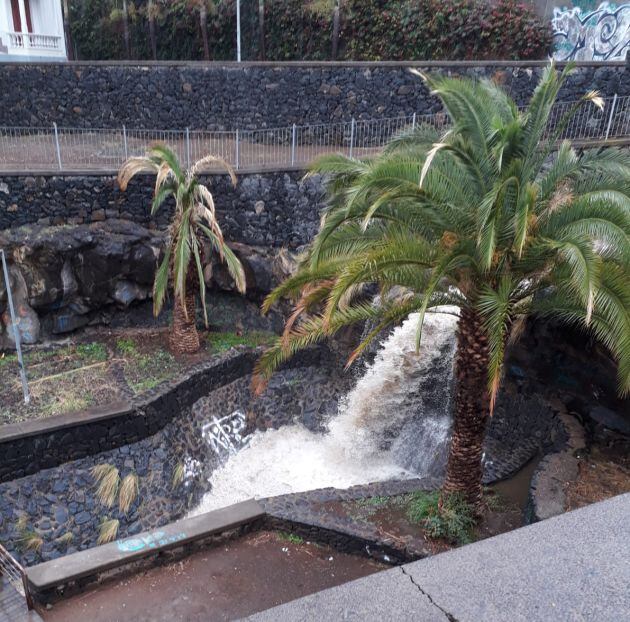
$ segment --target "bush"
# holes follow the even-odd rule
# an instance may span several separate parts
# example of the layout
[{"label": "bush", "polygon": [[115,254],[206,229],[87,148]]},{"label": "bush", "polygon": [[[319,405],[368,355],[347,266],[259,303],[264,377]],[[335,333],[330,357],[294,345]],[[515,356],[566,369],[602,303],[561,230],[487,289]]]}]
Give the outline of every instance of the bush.
[{"label": "bush", "polygon": [[440,492],[436,491],[431,493],[421,492],[414,493],[410,499],[407,512],[409,520],[420,524],[428,536],[435,539],[444,539],[454,544],[465,544],[473,541],[473,531],[476,521],[473,507],[469,504],[458,494],[453,494],[445,497],[441,508],[439,508]]},{"label": "bush", "polygon": [[[339,48],[339,58],[343,60],[542,59],[549,53],[552,40],[551,26],[542,20],[530,6],[515,0],[346,0],[342,8]],[[333,21],[331,0],[265,0],[265,45],[267,60],[327,60],[331,58]],[[71,4],[71,32],[81,59],[119,59],[124,57],[122,15],[114,0],[74,0]],[[188,0],[174,0],[169,3],[155,3],[160,8],[156,21],[158,58],[187,60],[203,58],[199,14],[195,3]],[[234,60],[236,55],[235,0],[216,0],[208,12],[208,29],[211,57],[216,60]],[[241,0],[242,57],[245,61],[259,58],[258,0]],[[133,53],[136,58],[149,58],[148,25],[146,14],[146,0],[129,1],[129,23]]]}]

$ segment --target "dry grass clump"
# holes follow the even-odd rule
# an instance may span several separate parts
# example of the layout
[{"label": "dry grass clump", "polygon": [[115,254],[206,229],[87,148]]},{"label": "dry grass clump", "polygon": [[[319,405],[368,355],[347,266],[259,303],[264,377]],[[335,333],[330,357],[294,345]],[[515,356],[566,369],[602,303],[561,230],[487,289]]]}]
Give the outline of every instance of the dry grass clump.
[{"label": "dry grass clump", "polygon": [[185,472],[185,468],[183,463],[179,461],[176,465],[173,472],[172,481],[172,489],[177,488],[183,481]]},{"label": "dry grass clump", "polygon": [[99,536],[97,540],[98,545],[105,544],[111,542],[116,539],[119,527],[119,519],[104,519],[101,523],[99,531]]},{"label": "dry grass clump", "polygon": [[120,482],[119,471],[114,465],[108,464],[100,464],[94,466],[90,471],[98,486],[97,495],[100,502],[107,507],[112,507],[115,503],[118,492]]},{"label": "dry grass clump", "polygon": [[119,492],[119,508],[121,513],[127,514],[133,503],[137,497],[139,488],[138,483],[138,476],[134,473],[129,473],[123,480]]}]

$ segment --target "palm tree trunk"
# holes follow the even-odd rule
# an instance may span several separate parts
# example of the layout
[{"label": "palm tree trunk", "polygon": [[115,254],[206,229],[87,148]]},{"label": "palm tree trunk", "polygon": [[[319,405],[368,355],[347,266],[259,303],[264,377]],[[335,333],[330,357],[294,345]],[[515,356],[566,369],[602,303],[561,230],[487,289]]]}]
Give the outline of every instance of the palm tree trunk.
[{"label": "palm tree trunk", "polygon": [[264,0],[259,0],[258,5],[259,36],[259,59],[262,61],[266,60],[265,41],[265,13]]},{"label": "palm tree trunk", "polygon": [[193,279],[188,279],[184,306],[179,296],[175,296],[173,314],[172,329],[170,335],[170,348],[172,352],[176,354],[193,353],[199,350],[200,346],[199,336],[196,326],[196,299],[195,295],[196,287],[190,281]]},{"label": "palm tree trunk", "polygon": [[129,21],[129,17],[127,0],[123,0],[123,24],[124,40],[126,59],[131,60],[131,45],[130,40]]},{"label": "palm tree trunk", "polygon": [[207,9],[206,0],[202,0],[200,6],[199,10],[200,16],[200,25],[203,43],[204,55],[204,60],[209,62],[210,58],[209,45],[207,25]]},{"label": "palm tree trunk", "polygon": [[64,0],[62,5],[63,13],[63,23],[65,38],[67,58],[70,61],[74,60],[74,53],[73,44],[70,27],[70,17],[68,0]]},{"label": "palm tree trunk", "polygon": [[153,60],[157,60],[157,45],[155,23],[155,10],[153,0],[148,0],[147,11],[149,29],[150,47]]},{"label": "palm tree trunk", "polygon": [[338,52],[339,36],[340,26],[340,22],[341,0],[335,0],[335,3],[333,11],[333,22],[332,45],[332,52],[331,56],[333,61],[337,59]]},{"label": "palm tree trunk", "polygon": [[443,494],[459,493],[471,504],[478,508],[482,498],[482,465],[483,445],[489,414],[490,402],[488,388],[488,376],[489,354],[488,342],[481,319],[477,313],[469,309],[462,309],[458,327],[455,373],[456,389],[454,403],[454,420],[445,481],[442,490]]}]

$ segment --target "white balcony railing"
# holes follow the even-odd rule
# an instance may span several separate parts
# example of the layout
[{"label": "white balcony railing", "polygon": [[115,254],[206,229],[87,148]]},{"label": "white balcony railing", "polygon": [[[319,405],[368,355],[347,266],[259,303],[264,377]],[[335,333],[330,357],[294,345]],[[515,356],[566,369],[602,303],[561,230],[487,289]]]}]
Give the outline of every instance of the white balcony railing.
[{"label": "white balcony railing", "polygon": [[61,51],[62,47],[62,35],[56,35],[28,33],[7,32],[9,51],[22,51],[28,49],[50,51]]}]

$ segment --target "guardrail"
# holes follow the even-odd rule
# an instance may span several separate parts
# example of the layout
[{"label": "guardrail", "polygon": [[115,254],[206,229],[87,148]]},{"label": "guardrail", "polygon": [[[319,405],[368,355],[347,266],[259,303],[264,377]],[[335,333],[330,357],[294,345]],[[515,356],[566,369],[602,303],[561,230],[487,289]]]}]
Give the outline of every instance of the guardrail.
[{"label": "guardrail", "polygon": [[[341,152],[353,157],[364,157],[376,154],[397,134],[421,124],[428,124],[440,129],[446,128],[450,121],[445,112],[435,114],[402,116],[390,118],[309,125],[293,125],[288,127],[230,131],[133,129],[124,126],[113,129],[97,128],[91,129],[64,127],[0,127],[0,172],[65,171],[71,172],[116,171],[128,157],[144,155],[150,146],[159,143],[167,144],[187,166],[207,154],[220,156],[239,170],[280,170],[284,168],[302,168],[316,157],[330,152]],[[557,138],[591,142],[630,138],[630,96],[617,97],[606,98],[603,110],[591,104],[582,106]],[[562,102],[555,105],[549,120],[548,135],[552,135],[563,116],[576,102]]]}]

